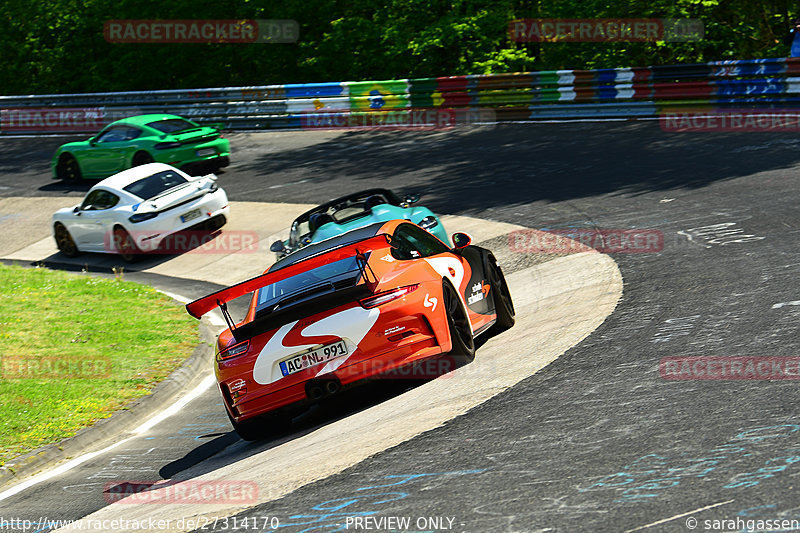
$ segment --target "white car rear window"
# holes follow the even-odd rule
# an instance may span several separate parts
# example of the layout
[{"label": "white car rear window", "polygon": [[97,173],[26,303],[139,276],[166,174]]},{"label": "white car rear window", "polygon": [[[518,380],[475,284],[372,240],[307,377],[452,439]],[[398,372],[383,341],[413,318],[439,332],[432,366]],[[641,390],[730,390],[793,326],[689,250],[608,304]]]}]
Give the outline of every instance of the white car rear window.
[{"label": "white car rear window", "polygon": [[123,188],[126,191],[143,199],[147,199],[152,198],[174,187],[189,182],[182,175],[170,170],[160,172],[139,180]]}]

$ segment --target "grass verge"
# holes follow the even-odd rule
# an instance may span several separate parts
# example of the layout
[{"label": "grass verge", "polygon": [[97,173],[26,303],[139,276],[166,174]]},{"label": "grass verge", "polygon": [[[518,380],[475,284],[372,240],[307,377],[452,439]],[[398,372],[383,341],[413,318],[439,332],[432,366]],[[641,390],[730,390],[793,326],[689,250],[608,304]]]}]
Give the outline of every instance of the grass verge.
[{"label": "grass verge", "polygon": [[57,442],[147,394],[191,353],[198,341],[197,324],[180,305],[149,287],[118,279],[106,279],[39,268],[24,268],[0,264],[0,455],[0,466],[12,458],[44,445]]}]

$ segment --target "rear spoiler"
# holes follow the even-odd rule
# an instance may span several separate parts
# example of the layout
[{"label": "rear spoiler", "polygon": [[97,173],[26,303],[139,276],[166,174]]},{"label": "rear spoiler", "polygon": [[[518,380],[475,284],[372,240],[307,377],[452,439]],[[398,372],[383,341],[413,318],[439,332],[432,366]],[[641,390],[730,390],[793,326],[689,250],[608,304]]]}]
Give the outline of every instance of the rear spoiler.
[{"label": "rear spoiler", "polygon": [[[317,267],[339,260],[354,256],[363,257],[363,264],[359,266],[366,281],[366,272],[368,268],[371,273],[371,268],[367,265],[365,253],[380,245],[386,245],[389,241],[388,235],[380,234],[358,242],[344,245],[340,247],[326,250],[280,269],[273,272],[269,272],[216,292],[194,301],[186,305],[186,309],[191,316],[198,319],[216,307],[221,309],[229,326],[233,329],[232,322],[229,318],[227,311],[227,302],[253,292],[261,288]],[[377,284],[377,279],[372,283]]]}]

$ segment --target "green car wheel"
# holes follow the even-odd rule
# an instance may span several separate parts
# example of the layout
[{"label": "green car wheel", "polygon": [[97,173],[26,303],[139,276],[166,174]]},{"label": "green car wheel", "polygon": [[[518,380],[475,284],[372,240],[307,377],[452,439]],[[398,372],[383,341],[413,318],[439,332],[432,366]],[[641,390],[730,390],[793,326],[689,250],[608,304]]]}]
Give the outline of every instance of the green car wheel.
[{"label": "green car wheel", "polygon": [[133,167],[142,165],[154,162],[154,159],[146,152],[137,152],[134,156],[132,160],[132,165]]},{"label": "green car wheel", "polygon": [[81,172],[77,161],[71,154],[62,154],[59,159],[56,172],[59,179],[68,183],[77,183],[81,178]]}]

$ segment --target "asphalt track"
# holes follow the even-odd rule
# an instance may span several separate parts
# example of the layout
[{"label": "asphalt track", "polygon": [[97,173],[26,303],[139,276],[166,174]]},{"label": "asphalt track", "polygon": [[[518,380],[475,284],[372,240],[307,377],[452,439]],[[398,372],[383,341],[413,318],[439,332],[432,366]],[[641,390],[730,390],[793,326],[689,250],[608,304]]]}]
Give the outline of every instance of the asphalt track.
[{"label": "asphalt track", "polygon": [[[654,229],[664,234],[664,249],[657,253],[613,254],[625,281],[624,295],[613,314],[588,338],[530,378],[446,424],[367,459],[350,468],[244,512],[238,519],[278,517],[281,532],[353,530],[356,518],[394,519],[390,522],[360,522],[381,531],[674,531],[709,530],[713,520],[729,520],[715,531],[745,531],[748,520],[800,519],[800,497],[794,489],[800,469],[800,418],[796,415],[797,381],[671,381],[659,376],[659,359],[678,356],[798,356],[797,324],[800,313],[798,225],[798,140],[781,133],[665,133],[654,123],[576,123],[502,126],[449,132],[317,132],[231,136],[234,163],[219,180],[233,200],[315,203],[354,189],[376,186],[422,191],[425,204],[436,211],[541,228]],[[281,441],[249,445],[233,439],[218,403],[213,400],[192,409],[196,426],[163,428],[162,438],[193,440],[190,457],[179,447],[140,448],[118,456],[98,458],[91,470],[112,479],[164,479],[187,469],[209,470],[228,457],[246,457]],[[47,179],[48,156],[63,139],[0,139],[0,196],[80,196],[82,192]],[[69,519],[105,505],[102,496],[85,484],[102,482],[102,476],[89,480],[83,470],[0,503],[2,517]],[[330,413],[314,413],[294,429],[302,433],[399,393],[381,389],[343,404]],[[232,531],[230,520],[203,531]],[[90,504],[80,486],[93,491]]]}]

